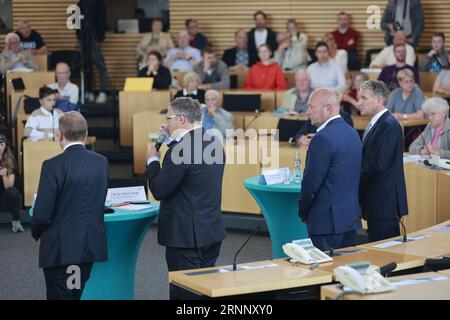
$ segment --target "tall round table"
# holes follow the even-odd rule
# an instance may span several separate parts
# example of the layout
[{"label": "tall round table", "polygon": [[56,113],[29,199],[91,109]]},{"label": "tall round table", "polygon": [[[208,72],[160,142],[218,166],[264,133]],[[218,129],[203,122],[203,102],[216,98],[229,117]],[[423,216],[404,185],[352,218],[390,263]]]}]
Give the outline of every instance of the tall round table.
[{"label": "tall round table", "polygon": [[302,223],[298,214],[298,203],[301,187],[301,183],[280,184],[270,185],[258,184],[260,177],[252,177],[244,181],[244,185],[256,201],[260,208],[267,224],[270,234],[272,249],[272,258],[281,258],[286,256],[282,249],[282,245],[297,239],[303,239],[308,237],[307,228],[306,224]]},{"label": "tall round table", "polygon": [[81,300],[134,300],[135,271],[136,263],[141,243],[152,223],[158,215],[159,211],[159,205],[152,202],[153,208],[136,211],[126,211],[114,207],[115,213],[111,214],[105,214],[105,223],[108,252],[108,261],[100,263],[94,263],[90,278],[87,282]]}]

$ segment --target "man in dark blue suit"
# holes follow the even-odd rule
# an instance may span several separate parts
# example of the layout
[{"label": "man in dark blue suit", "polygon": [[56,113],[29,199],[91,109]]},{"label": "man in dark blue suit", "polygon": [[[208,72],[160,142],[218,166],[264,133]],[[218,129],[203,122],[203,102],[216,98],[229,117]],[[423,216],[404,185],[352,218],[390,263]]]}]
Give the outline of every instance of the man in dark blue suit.
[{"label": "man in dark blue suit", "polygon": [[80,113],[72,111],[62,115],[59,120],[59,142],[63,153],[43,162],[37,196],[33,212],[31,227],[32,236],[36,241],[40,239],[39,265],[44,271],[48,300],[80,300],[86,282],[89,278],[93,262],[102,262],[107,260],[107,248],[103,214],[108,182],[108,162],[105,157],[85,149],[83,142],[87,135],[87,122]]},{"label": "man in dark blue suit", "polygon": [[166,247],[166,259],[169,271],[173,271],[209,267],[214,266],[219,254],[222,241],[225,237],[225,228],[222,220],[221,203],[222,182],[225,160],[222,144],[217,135],[211,135],[201,127],[201,116],[200,105],[196,99],[181,97],[171,102],[167,114],[167,124],[163,125],[161,129],[164,133],[175,138],[170,144],[161,167],[159,162],[160,154],[153,145],[147,149],[147,166],[146,174],[148,178],[149,187],[155,199],[160,200],[160,214],[158,220],[158,243]]},{"label": "man in dark blue suit", "polygon": [[361,84],[358,104],[362,115],[370,116],[371,120],[363,136],[363,154],[359,197],[363,216],[367,220],[369,241],[373,242],[400,235],[399,219],[408,213],[406,189],[403,165],[403,133],[398,122],[385,107],[387,102],[389,91],[385,84],[381,81],[369,80]]},{"label": "man in dark blue suit", "polygon": [[309,236],[316,247],[322,250],[330,250],[354,245],[354,240],[356,232],[361,226],[358,203],[358,187],[360,176],[361,154],[361,143],[357,132],[346,123],[339,114],[339,100],[337,94],[332,89],[319,89],[312,93],[308,105],[307,114],[313,125],[318,127],[317,133],[311,140],[306,159],[306,163],[299,202],[299,217],[307,224]]}]

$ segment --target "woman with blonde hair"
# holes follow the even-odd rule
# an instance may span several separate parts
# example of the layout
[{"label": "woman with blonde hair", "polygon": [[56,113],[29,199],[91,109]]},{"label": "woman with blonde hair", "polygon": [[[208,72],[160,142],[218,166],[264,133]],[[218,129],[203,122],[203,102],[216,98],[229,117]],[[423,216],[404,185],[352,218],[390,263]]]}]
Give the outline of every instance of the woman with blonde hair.
[{"label": "woman with blonde hair", "polygon": [[201,85],[201,80],[198,74],[194,72],[188,72],[184,75],[183,80],[183,89],[178,91],[175,96],[174,99],[180,97],[190,97],[194,99],[196,99],[201,103],[205,103],[205,92],[203,89],[199,89],[200,83]]},{"label": "woman with blonde hair", "polygon": [[19,214],[21,209],[21,196],[19,191],[15,187],[15,174],[16,166],[14,157],[8,145],[6,137],[4,135],[0,135],[0,211],[6,212],[10,212],[12,217],[12,232],[25,231],[21,223]]}]

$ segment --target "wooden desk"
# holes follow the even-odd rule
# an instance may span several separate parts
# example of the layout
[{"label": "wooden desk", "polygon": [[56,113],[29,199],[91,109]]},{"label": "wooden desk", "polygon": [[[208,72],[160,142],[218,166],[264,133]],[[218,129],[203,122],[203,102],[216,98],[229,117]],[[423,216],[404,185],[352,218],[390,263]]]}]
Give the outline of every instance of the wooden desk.
[{"label": "wooden desk", "polygon": [[11,120],[11,105],[9,99],[11,93],[14,92],[10,79],[22,78],[26,89],[38,89],[44,85],[47,85],[55,82],[55,76],[54,72],[39,71],[31,72],[20,72],[8,71],[6,74],[6,95],[8,98],[8,120]]},{"label": "wooden desk", "polygon": [[229,69],[229,76],[236,76],[237,78],[237,87],[238,89],[242,89],[245,87],[245,83],[248,75],[248,70],[246,71],[236,71]]},{"label": "wooden desk", "polygon": [[217,298],[243,296],[249,294],[278,291],[288,289],[312,286],[332,282],[331,273],[317,270],[311,271],[303,266],[293,266],[289,263],[278,260],[275,261],[262,261],[250,263],[240,264],[240,266],[249,266],[275,264],[278,266],[246,270],[242,270],[218,273],[208,273],[193,275],[189,275],[189,273],[196,272],[200,272],[220,269],[225,267],[219,267],[196,270],[188,270],[173,272],[169,272],[169,283],[171,287],[171,298],[177,298],[172,296],[174,287],[181,290],[189,291],[195,296],[206,298]]},{"label": "wooden desk", "polygon": [[133,131],[132,130],[132,118],[133,114],[143,111],[160,111],[167,108],[171,99],[171,93],[168,89],[163,91],[145,92],[127,92],[121,91],[119,94],[119,112],[120,134],[120,146],[132,146]]},{"label": "wooden desk", "polygon": [[419,231],[414,233],[408,234],[408,236],[420,235],[430,235],[430,237],[399,244],[386,248],[376,248],[373,246],[390,241],[399,239],[401,237],[397,237],[363,245],[357,247],[368,249],[379,250],[385,253],[396,253],[419,256],[430,258],[434,258],[450,254],[450,235]]},{"label": "wooden desk", "polygon": [[[363,249],[354,247],[340,249],[335,251],[336,254],[333,257],[333,262],[322,264],[316,269],[333,273],[334,269],[340,266],[352,263],[366,261],[370,262],[372,265],[383,266],[394,261],[397,265],[395,272],[419,267],[423,266],[426,258],[422,256],[418,256],[375,250],[368,248]],[[340,255],[336,255],[340,253],[348,252],[348,254]],[[350,252],[353,251],[358,251],[360,250],[364,250],[360,252]]]},{"label": "wooden desk", "polygon": [[33,195],[37,193],[39,182],[42,165],[44,161],[62,152],[58,142],[48,142],[44,141],[40,142],[32,142],[28,140],[24,140],[24,147],[23,157],[24,165],[24,202],[25,206],[31,206],[32,204]]},{"label": "wooden desk", "polygon": [[446,233],[438,232],[437,230],[445,227],[450,226],[450,220],[448,220],[441,223],[425,229],[421,230],[421,232],[429,233],[430,234],[435,234],[446,235],[450,237],[450,233]]},{"label": "wooden desk", "polygon": [[48,69],[48,57],[45,53],[45,55],[40,54],[42,55],[33,55],[32,58],[33,61],[36,65],[37,66],[36,71],[47,71]]},{"label": "wooden desk", "polygon": [[[393,282],[402,280],[413,279],[418,279],[433,276],[443,276],[448,278],[446,280],[436,281],[431,281],[418,284],[399,286],[393,291],[384,293],[363,295],[349,295],[345,296],[345,300],[450,300],[450,274],[443,272],[429,272],[425,273],[422,273],[411,275],[392,277],[388,279]],[[327,285],[321,287],[321,300],[328,300],[335,299],[342,291],[339,285]]]},{"label": "wooden desk", "polygon": [[450,197],[449,193],[450,189],[450,171],[438,171],[437,174],[437,223],[444,222],[442,221],[450,220]]},{"label": "wooden desk", "polygon": [[[371,119],[370,117],[362,116],[352,116],[352,119],[354,123],[354,129],[364,131],[369,123]],[[420,119],[422,120],[400,120],[399,123],[404,133],[405,128],[415,126],[419,126],[428,124],[428,120],[424,119]]]}]

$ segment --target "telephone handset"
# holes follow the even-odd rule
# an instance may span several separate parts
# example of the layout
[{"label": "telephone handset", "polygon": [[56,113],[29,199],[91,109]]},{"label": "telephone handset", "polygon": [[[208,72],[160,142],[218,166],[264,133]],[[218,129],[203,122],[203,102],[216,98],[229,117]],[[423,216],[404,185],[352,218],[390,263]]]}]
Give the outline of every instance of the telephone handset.
[{"label": "telephone handset", "polygon": [[363,294],[372,293],[378,293],[390,291],[394,290],[396,287],[385,278],[378,272],[378,268],[373,266],[369,266],[363,273],[354,268],[350,266],[340,266],[334,270],[335,276],[337,281],[338,281],[343,285],[350,288],[352,290]]},{"label": "telephone handset", "polygon": [[311,239],[303,239],[301,240],[297,240],[286,244],[282,247],[285,254],[295,261],[298,261],[304,264],[309,264],[329,262],[333,260],[333,259],[317,248],[313,245]]}]

